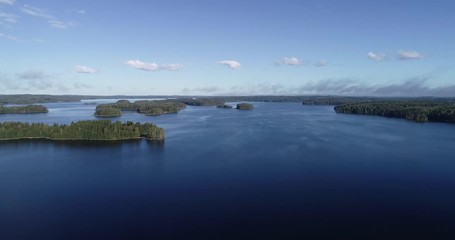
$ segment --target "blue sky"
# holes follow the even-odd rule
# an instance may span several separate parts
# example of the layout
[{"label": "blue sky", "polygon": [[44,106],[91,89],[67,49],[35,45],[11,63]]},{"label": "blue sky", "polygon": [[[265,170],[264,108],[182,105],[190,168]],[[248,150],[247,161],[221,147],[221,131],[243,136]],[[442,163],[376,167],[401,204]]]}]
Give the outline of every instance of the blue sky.
[{"label": "blue sky", "polygon": [[437,96],[455,96],[455,1],[435,1],[404,0],[386,1],[342,1],[332,0],[312,1],[300,0],[296,1],[182,0],[162,0],[100,1],[0,0],[0,90],[2,94],[16,93],[166,95],[255,95],[262,94],[283,95],[318,94],[408,96],[432,95]]}]

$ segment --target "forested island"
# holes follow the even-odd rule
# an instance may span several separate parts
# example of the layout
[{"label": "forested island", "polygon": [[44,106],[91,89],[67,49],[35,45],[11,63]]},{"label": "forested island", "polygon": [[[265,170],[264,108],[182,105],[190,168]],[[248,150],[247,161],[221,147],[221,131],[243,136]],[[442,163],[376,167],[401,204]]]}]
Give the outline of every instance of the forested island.
[{"label": "forested island", "polygon": [[108,118],[113,117],[117,117],[122,115],[122,113],[120,109],[111,107],[99,107],[101,108],[97,108],[95,112],[95,116],[100,117],[104,117]]},{"label": "forested island", "polygon": [[120,100],[115,103],[101,104],[97,105],[95,115],[102,117],[113,117],[120,116],[122,111],[134,111],[148,116],[166,114],[173,113],[177,113],[187,107],[184,103],[168,100],[151,100],[153,101],[144,100],[136,101],[132,103],[127,100]]},{"label": "forested island", "polygon": [[455,103],[438,101],[412,100],[390,100],[388,101],[379,101],[361,102],[337,105],[333,109],[338,113],[348,113],[353,114],[374,115],[397,118],[404,118],[409,120],[413,120],[417,122],[442,122],[455,123]]},{"label": "forested island", "polygon": [[40,105],[28,105],[26,106],[9,106],[11,107],[0,106],[0,114],[29,114],[44,113],[48,113],[48,109],[44,106]]},{"label": "forested island", "polygon": [[118,121],[113,123],[109,120],[94,120],[92,121],[81,121],[72,123],[69,125],[62,125],[58,124],[50,125],[39,123],[8,122],[0,123],[0,140],[38,139],[43,139],[59,141],[75,140],[76,141],[109,141],[145,138],[152,141],[164,141],[164,129],[156,126],[150,123],[137,123],[129,122],[123,123]]},{"label": "forested island", "polygon": [[236,109],[241,110],[250,110],[254,109],[253,105],[249,103],[239,103],[238,105],[237,103]]}]

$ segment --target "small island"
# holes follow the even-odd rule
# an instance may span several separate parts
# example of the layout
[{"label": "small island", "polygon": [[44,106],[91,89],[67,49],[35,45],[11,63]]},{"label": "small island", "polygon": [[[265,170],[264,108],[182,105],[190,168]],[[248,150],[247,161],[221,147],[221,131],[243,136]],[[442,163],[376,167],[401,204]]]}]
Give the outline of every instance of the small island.
[{"label": "small island", "polygon": [[120,100],[115,103],[103,104],[97,105],[95,115],[102,117],[116,117],[121,115],[121,111],[132,111],[150,116],[154,116],[164,114],[177,113],[187,107],[184,103],[168,100],[151,100],[153,101],[144,100],[136,101],[132,103],[127,100]]},{"label": "small island", "polygon": [[241,110],[253,110],[254,108],[252,104],[248,103],[239,103],[238,105],[237,103],[236,109]]},{"label": "small island", "polygon": [[233,109],[233,107],[229,105],[223,104],[225,105],[217,105],[217,108],[224,109]]},{"label": "small island", "polygon": [[44,113],[48,113],[48,109],[44,106],[40,105],[28,105],[26,106],[12,106],[10,107],[0,106],[0,114],[31,114]]},{"label": "small island", "polygon": [[0,140],[4,141],[9,140],[32,139],[44,139],[56,141],[108,141],[127,140],[145,138],[152,141],[164,141],[164,129],[150,123],[134,123],[130,121],[123,123],[118,121],[113,123],[109,120],[94,120],[92,121],[84,121],[74,122],[69,125],[59,124],[49,125],[42,123],[7,122],[0,123]]}]

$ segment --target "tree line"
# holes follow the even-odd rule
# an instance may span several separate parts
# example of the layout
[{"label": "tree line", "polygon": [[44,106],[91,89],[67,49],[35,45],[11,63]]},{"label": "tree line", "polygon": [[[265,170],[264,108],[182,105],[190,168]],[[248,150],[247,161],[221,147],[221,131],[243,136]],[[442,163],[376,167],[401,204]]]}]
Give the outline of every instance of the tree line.
[{"label": "tree line", "polygon": [[133,139],[144,137],[153,141],[160,141],[164,140],[164,129],[150,123],[134,123],[130,121],[123,123],[118,121],[113,123],[109,120],[93,120],[91,121],[86,121],[72,122],[70,125],[60,124],[49,125],[41,123],[9,122],[0,123],[0,140],[28,139],[35,138],[54,140],[101,140],[105,141]]},{"label": "tree line", "polygon": [[391,100],[387,101],[363,102],[337,105],[334,109],[337,113],[348,113],[355,114],[374,115],[398,118],[403,118],[420,122],[444,122],[455,123],[455,103],[442,101],[408,100]]},{"label": "tree line", "polygon": [[39,105],[29,105],[25,106],[9,106],[11,107],[0,106],[0,114],[25,114],[42,113],[46,113],[49,111],[48,110],[45,106]]}]

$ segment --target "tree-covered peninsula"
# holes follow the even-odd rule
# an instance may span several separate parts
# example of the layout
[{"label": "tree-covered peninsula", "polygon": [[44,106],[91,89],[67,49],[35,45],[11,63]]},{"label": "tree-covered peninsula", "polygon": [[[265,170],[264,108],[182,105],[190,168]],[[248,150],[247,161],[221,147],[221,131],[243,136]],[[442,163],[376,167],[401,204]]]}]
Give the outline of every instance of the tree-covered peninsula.
[{"label": "tree-covered peninsula", "polygon": [[[136,101],[132,103],[127,100],[120,100],[115,103],[103,104],[97,105],[95,115],[99,114],[99,116],[102,112],[106,112],[105,117],[112,117],[117,115],[114,113],[115,109],[122,111],[134,111],[148,116],[164,114],[173,113],[177,113],[187,106],[183,103],[174,101],[166,100],[155,100],[151,101],[145,100]],[[109,116],[110,113],[114,114],[113,116]],[[110,109],[108,110],[102,110],[104,109]]]},{"label": "tree-covered peninsula", "polygon": [[39,123],[8,122],[0,123],[0,140],[36,139],[44,139],[60,141],[61,140],[69,140],[105,141],[136,139],[143,137],[153,141],[164,141],[164,129],[156,126],[150,123],[137,123],[129,122],[123,123],[118,121],[116,122],[112,122],[108,120],[95,120],[93,121],[81,121],[72,123],[69,125],[62,125],[58,124],[50,125]]},{"label": "tree-covered peninsula", "polygon": [[0,106],[0,114],[29,114],[44,113],[48,113],[48,109],[44,106],[40,105],[28,105],[26,106],[12,106],[10,107]]},{"label": "tree-covered peninsula", "polygon": [[225,103],[226,102],[222,99],[214,97],[206,97],[204,98],[179,98],[172,100],[174,101],[183,103],[187,105],[194,106],[215,106],[224,105]]},{"label": "tree-covered peninsula", "polygon": [[236,109],[241,110],[253,110],[254,108],[252,104],[248,103],[239,103],[238,105],[237,103]]},{"label": "tree-covered peninsula", "polygon": [[343,104],[335,106],[334,110],[338,113],[363,114],[366,115],[374,115],[397,118],[404,118],[409,120],[413,120],[417,122],[442,122],[455,123],[455,103],[440,101],[418,100],[390,100],[386,101],[361,102],[348,104]]}]

